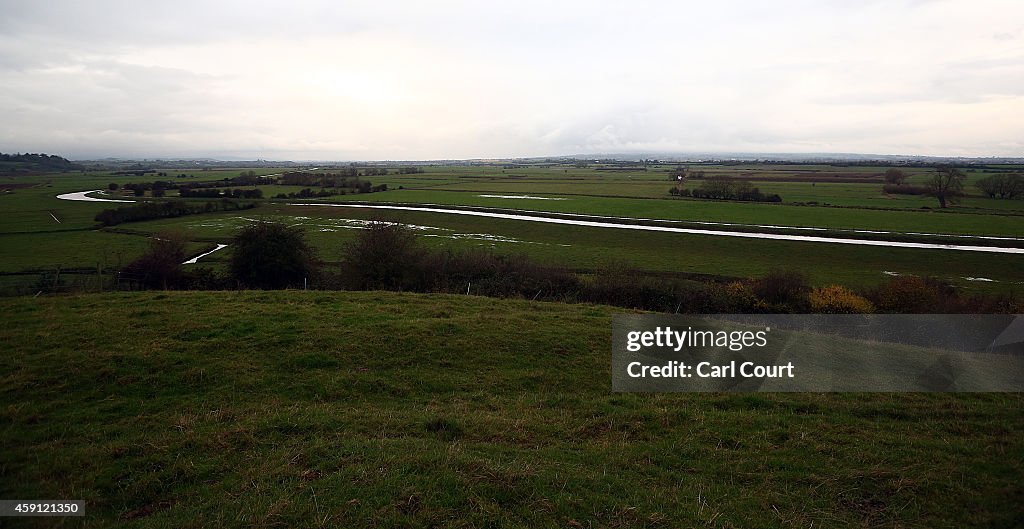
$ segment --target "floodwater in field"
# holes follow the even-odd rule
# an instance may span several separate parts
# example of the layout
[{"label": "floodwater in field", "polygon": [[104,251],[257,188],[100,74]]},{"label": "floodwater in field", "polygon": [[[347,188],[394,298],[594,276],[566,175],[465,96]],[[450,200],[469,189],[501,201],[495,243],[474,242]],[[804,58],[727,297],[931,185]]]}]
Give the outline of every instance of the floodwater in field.
[{"label": "floodwater in field", "polygon": [[[999,282],[998,280],[990,279],[992,278],[967,276],[961,278],[970,282]],[[882,271],[883,274],[889,276],[893,277],[897,277],[903,275],[899,273],[890,271]]]},{"label": "floodwater in field", "polygon": [[105,194],[105,192],[101,190],[90,190],[88,191],[84,191],[61,194],[56,196],[57,199],[73,201],[98,202],[104,202],[127,203],[134,202],[129,200],[112,199],[87,196],[91,193],[96,193]]},{"label": "floodwater in field", "polygon": [[[464,233],[441,227],[412,224],[407,224],[359,219],[322,218],[303,216],[278,217],[290,226],[304,226],[318,232],[327,233],[336,232],[340,230],[365,229],[373,223],[394,224],[399,224],[408,229],[420,232],[422,236],[457,240],[479,241],[483,243],[533,244],[544,245],[548,244],[486,233]],[[186,223],[188,227],[212,229],[219,231],[233,231],[243,226],[261,221],[262,220],[243,216],[211,219]],[[568,247],[570,244],[558,244],[558,246]]]},{"label": "floodwater in field", "polygon": [[290,205],[301,206],[340,207],[427,212],[546,223],[578,226],[703,235],[759,239],[871,246],[898,248],[967,251],[986,253],[1015,254],[1024,254],[1024,248],[963,245],[894,241],[889,241],[768,233],[729,231],[693,228],[628,224],[598,221],[592,221],[485,211],[389,205],[373,205],[361,203],[295,203]]},{"label": "floodwater in field", "polygon": [[510,199],[542,200],[552,200],[556,201],[567,200],[566,198],[542,197],[537,196],[521,195],[504,195],[484,194],[480,194],[479,197],[489,198]]}]

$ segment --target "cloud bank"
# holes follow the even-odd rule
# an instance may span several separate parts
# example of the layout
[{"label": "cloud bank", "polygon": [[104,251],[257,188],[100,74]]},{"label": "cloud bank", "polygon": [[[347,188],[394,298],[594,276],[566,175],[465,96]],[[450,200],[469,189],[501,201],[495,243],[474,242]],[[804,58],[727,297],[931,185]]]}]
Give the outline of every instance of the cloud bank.
[{"label": "cloud bank", "polygon": [[113,1],[4,2],[0,26],[0,143],[1,151],[55,152],[72,157],[230,157],[307,160],[477,158],[611,152],[843,152],[969,156],[1024,156],[1024,6],[1019,1],[781,1],[760,6],[747,2],[639,2],[302,2],[274,3],[181,1],[171,4]]}]

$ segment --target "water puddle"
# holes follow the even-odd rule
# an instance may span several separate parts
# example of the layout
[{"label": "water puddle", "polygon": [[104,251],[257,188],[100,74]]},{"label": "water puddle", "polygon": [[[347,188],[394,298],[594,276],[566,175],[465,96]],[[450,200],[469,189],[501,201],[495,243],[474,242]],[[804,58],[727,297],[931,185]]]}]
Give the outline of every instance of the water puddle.
[{"label": "water puddle", "polygon": [[[398,223],[387,221],[356,219],[319,218],[303,216],[285,217],[290,221],[300,221],[289,224],[291,226],[307,226],[321,233],[334,233],[342,230],[357,229],[365,229],[373,223],[380,223],[388,225],[401,225],[405,227],[423,233],[423,237],[431,237],[455,240],[472,240],[491,243],[526,244],[536,244],[547,245],[543,243],[526,241],[515,238],[485,233],[459,233],[447,228],[423,225]],[[247,224],[261,222],[261,220],[242,216],[191,222],[186,225],[193,228],[211,228],[220,231],[233,231]],[[204,254],[195,259],[201,258],[209,254]],[[558,246],[571,246],[565,243]]]},{"label": "water puddle", "polygon": [[565,198],[544,197],[524,195],[500,195],[486,194],[482,194],[477,197],[491,198],[508,199],[544,200],[551,200],[556,201],[569,200]]}]

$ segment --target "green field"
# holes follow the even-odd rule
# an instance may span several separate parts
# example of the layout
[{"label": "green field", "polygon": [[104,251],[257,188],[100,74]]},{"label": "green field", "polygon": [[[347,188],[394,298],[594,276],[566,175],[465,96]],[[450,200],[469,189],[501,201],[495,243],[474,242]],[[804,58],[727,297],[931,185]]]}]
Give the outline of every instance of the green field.
[{"label": "green field", "polygon": [[[1012,527],[1020,521],[1024,443],[1020,394],[617,394],[610,391],[611,308],[430,294],[287,292],[135,293],[3,299],[5,360],[0,370],[3,421],[0,496],[8,498],[73,498],[85,500],[88,527],[392,527]],[[26,526],[50,527],[53,519],[22,519]]]},{"label": "green field", "polygon": [[[6,178],[0,204],[0,283],[35,284],[41,271],[110,269],[122,265],[143,252],[151,236],[165,230],[185,232],[197,253],[213,242],[228,243],[235,230],[253,217],[303,225],[324,261],[338,261],[342,246],[351,239],[358,222],[378,215],[431,228],[422,232],[428,245],[457,247],[484,246],[502,253],[525,253],[543,263],[586,271],[621,262],[641,270],[738,278],[757,276],[778,268],[804,271],[816,284],[837,283],[860,287],[884,281],[887,272],[938,277],[969,293],[1018,292],[1024,282],[1024,256],[745,239],[552,225],[421,212],[374,212],[358,209],[289,206],[296,202],[364,201],[387,204],[439,204],[529,211],[685,221],[693,228],[708,223],[895,232],[891,237],[919,237],[899,234],[916,233],[1024,238],[1024,200],[1000,200],[982,197],[969,183],[988,174],[985,168],[968,170],[967,196],[958,206],[939,211],[934,198],[881,193],[883,167],[761,164],[694,165],[708,176],[719,175],[748,179],[767,192],[783,195],[782,204],[750,203],[669,197],[671,164],[619,171],[598,163],[587,167],[555,164],[522,166],[476,165],[423,166],[425,173],[365,177],[375,184],[387,183],[389,191],[318,199],[275,200],[268,197],[300,191],[301,186],[261,185],[265,197],[260,208],[243,214],[221,213],[135,223],[100,230],[92,218],[99,212],[119,204],[59,201],[56,194],[159,179],[184,182],[217,180],[238,175],[239,170],[195,171],[166,170],[170,177],[113,175],[92,172]],[[909,183],[923,183],[928,170],[911,167]],[[230,256],[229,249],[199,263],[216,266]],[[973,244],[972,239],[947,237],[938,242]],[[782,228],[724,227],[720,229],[778,231]],[[553,199],[496,198],[481,195],[528,196]],[[1023,247],[1022,241],[982,242]],[[842,237],[870,237],[848,231],[836,231]],[[275,174],[284,169],[259,169],[258,174]],[[176,180],[173,176],[183,172],[194,176]],[[700,186],[700,180],[690,180],[687,187]],[[110,196],[129,199],[119,191]]]}]

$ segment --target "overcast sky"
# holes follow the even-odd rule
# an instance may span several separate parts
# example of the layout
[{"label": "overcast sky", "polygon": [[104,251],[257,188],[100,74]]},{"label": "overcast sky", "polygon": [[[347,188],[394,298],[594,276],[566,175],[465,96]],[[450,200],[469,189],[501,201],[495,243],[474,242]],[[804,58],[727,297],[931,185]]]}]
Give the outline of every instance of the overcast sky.
[{"label": "overcast sky", "polygon": [[623,152],[849,152],[887,154],[1024,156],[1024,2],[1016,0],[621,1],[319,1],[0,1],[0,152],[50,152],[72,157],[216,157],[315,160],[476,158]]}]

